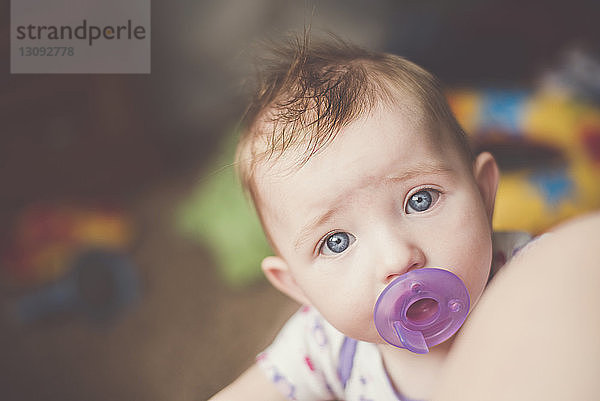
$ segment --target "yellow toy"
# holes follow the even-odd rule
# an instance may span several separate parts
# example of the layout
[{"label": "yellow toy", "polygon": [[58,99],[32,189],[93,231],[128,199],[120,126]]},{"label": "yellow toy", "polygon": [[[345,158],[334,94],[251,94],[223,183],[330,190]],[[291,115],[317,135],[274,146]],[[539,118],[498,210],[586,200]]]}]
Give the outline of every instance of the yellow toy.
[{"label": "yellow toy", "polygon": [[494,226],[495,230],[523,230],[536,234],[563,220],[586,211],[600,208],[600,109],[591,103],[575,99],[564,92],[552,91],[529,92],[512,90],[508,91],[477,91],[461,90],[449,93],[449,101],[458,119],[471,138],[476,151],[489,150],[496,156],[502,172],[495,209]]}]

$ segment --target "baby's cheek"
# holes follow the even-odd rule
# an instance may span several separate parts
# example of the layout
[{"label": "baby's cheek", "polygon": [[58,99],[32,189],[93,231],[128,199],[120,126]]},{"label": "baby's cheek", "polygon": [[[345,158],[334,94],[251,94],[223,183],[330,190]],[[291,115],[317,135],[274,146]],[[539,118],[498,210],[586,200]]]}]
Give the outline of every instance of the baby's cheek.
[{"label": "baby's cheek", "polygon": [[463,280],[468,289],[472,302],[476,302],[484,289],[490,269],[492,252],[491,230],[484,214],[479,211],[466,209],[462,214],[458,214],[460,218],[453,222],[454,228],[447,231],[452,233],[452,240],[453,245],[447,249],[447,260],[453,266],[446,266],[452,270],[456,269],[456,271]]},{"label": "baby's cheek", "polygon": [[372,316],[373,312],[373,305],[368,297],[362,297],[357,294],[349,294],[344,291],[337,292],[330,288],[327,297],[321,296],[315,306],[327,321],[343,334],[357,339],[370,340],[370,328],[374,328]]},{"label": "baby's cheek", "polygon": [[483,291],[487,282],[491,265],[491,241],[482,240],[473,245],[479,245],[479,247],[475,247],[471,250],[472,260],[464,262],[469,266],[468,270],[464,273],[467,287],[469,291],[473,305],[475,304]]},{"label": "baby's cheek", "polygon": [[453,236],[456,235],[457,247],[456,251],[460,252],[464,258],[473,258],[473,262],[483,262],[491,256],[491,229],[485,217],[478,213],[466,213],[460,221],[456,222],[456,230],[451,231]]}]

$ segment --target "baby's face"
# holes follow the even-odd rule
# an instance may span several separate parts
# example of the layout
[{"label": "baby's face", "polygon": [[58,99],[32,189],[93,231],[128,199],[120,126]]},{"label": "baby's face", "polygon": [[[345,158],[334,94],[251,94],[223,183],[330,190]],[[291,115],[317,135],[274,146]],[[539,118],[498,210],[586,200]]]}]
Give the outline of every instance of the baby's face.
[{"label": "baby's face", "polygon": [[279,252],[279,258],[265,259],[263,266],[269,278],[281,289],[300,301],[313,305],[337,329],[356,339],[382,343],[373,323],[373,308],[380,293],[394,278],[410,270],[426,267],[437,267],[449,270],[461,278],[467,286],[473,306],[482,293],[487,280],[491,259],[491,205],[483,200],[471,166],[464,161],[449,140],[445,144],[423,124],[409,121],[400,111],[378,107],[370,114],[345,127],[330,145],[315,155],[299,169],[290,170],[285,156],[273,165],[259,167],[256,185],[261,198],[259,207],[271,238]]}]

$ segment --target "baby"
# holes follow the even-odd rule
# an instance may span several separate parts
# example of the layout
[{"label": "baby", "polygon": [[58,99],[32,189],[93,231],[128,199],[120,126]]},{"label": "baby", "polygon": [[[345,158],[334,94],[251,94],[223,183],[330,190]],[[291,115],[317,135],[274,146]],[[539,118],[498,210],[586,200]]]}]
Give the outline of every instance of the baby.
[{"label": "baby", "polygon": [[468,290],[472,311],[494,271],[529,239],[526,235],[506,234],[495,243],[491,224],[499,172],[494,158],[488,152],[473,156],[464,134],[449,109],[438,83],[428,72],[401,57],[382,53],[374,53],[337,41],[311,45],[306,38],[278,51],[276,62],[267,69],[245,118],[244,132],[238,148],[237,164],[243,185],[251,197],[276,256],[265,257],[261,267],[272,285],[303,305],[282,330],[273,344],[258,356],[256,365],[213,399],[368,400],[429,400],[453,341],[453,337],[421,355],[393,346],[383,340],[375,327],[373,313],[377,298],[394,279],[408,272],[429,267],[446,269],[460,278]]}]

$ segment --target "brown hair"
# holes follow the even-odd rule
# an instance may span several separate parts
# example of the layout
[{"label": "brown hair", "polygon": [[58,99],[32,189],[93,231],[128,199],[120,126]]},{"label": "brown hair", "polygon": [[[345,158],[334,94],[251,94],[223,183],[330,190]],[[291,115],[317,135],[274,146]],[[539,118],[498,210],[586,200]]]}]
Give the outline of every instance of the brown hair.
[{"label": "brown hair", "polygon": [[294,38],[284,45],[272,49],[272,59],[258,76],[258,86],[242,120],[242,134],[236,154],[236,166],[243,186],[256,205],[258,198],[254,183],[255,169],[258,163],[281,156],[289,149],[301,150],[297,166],[301,166],[315,153],[331,142],[342,128],[362,116],[370,112],[373,107],[382,102],[389,104],[397,103],[399,94],[413,102],[409,111],[424,113],[430,121],[438,124],[450,132],[461,154],[470,162],[473,157],[464,133],[451,112],[438,82],[431,74],[415,64],[401,57],[385,53],[371,52],[336,38],[314,43],[306,35]]}]

